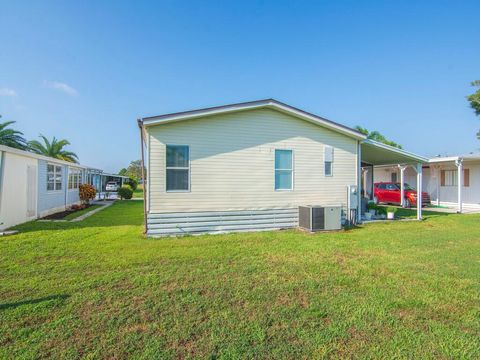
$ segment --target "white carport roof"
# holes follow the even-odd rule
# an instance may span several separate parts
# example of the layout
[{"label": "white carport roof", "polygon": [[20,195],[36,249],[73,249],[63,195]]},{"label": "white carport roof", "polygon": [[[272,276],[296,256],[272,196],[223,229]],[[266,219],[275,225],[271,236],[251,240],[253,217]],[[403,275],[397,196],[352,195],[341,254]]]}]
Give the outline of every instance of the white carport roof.
[{"label": "white carport roof", "polygon": [[428,159],[422,156],[397,148],[372,140],[366,139],[361,142],[361,157],[362,163],[365,163],[376,166],[381,165],[388,165],[428,163]]},{"label": "white carport roof", "polygon": [[466,155],[451,156],[441,157],[436,157],[429,159],[429,163],[442,163],[455,162],[459,160],[466,161],[479,161],[480,159],[480,154],[468,154]]}]

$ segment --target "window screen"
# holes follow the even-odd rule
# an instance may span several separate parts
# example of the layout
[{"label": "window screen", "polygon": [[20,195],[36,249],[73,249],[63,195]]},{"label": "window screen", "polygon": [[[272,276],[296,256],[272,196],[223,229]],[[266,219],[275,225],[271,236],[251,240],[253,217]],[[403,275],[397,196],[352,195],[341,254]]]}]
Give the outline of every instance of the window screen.
[{"label": "window screen", "polygon": [[293,190],[293,154],[292,150],[275,150],[275,190]]},{"label": "window screen", "polygon": [[190,170],[189,147],[184,145],[167,145],[166,154],[166,191],[189,191],[189,174]]}]

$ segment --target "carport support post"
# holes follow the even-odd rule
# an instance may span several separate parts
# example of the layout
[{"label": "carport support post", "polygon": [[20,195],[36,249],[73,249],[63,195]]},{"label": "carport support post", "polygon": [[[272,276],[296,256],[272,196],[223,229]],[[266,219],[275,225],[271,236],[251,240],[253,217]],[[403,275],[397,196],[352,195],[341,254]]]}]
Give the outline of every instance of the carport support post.
[{"label": "carport support post", "polygon": [[462,213],[463,209],[462,202],[462,195],[463,175],[463,159],[459,159],[455,161],[455,164],[457,168],[457,177],[458,201],[458,207],[457,211],[458,213]]},{"label": "carport support post", "polygon": [[422,192],[423,194],[422,187],[422,164],[420,163],[416,165],[417,179],[417,220],[422,220]]},{"label": "carport support post", "polygon": [[404,172],[406,168],[406,166],[397,165],[400,170],[400,205],[403,207],[405,205],[404,192],[404,182],[405,184],[404,176]]}]

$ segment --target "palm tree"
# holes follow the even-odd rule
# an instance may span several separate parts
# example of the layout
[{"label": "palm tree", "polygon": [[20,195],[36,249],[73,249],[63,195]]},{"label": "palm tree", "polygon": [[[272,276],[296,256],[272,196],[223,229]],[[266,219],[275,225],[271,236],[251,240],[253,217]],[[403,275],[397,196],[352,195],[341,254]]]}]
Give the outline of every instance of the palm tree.
[{"label": "palm tree", "polygon": [[12,129],[6,128],[15,122],[13,121],[8,121],[0,124],[0,144],[11,147],[21,149],[23,150],[27,148],[27,143],[25,139],[22,132]]},{"label": "palm tree", "polygon": [[78,163],[78,156],[74,153],[63,149],[65,146],[70,145],[70,141],[63,139],[59,140],[54,137],[51,142],[44,136],[40,135],[43,140],[43,145],[40,141],[34,140],[30,141],[28,144],[31,150],[35,153],[74,163]]}]

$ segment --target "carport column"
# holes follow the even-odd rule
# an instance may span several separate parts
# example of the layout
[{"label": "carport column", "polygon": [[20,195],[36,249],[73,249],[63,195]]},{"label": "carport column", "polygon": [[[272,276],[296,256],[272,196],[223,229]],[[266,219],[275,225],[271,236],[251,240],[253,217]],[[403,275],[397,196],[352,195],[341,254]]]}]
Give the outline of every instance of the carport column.
[{"label": "carport column", "polygon": [[462,213],[463,209],[462,202],[462,195],[463,175],[463,159],[458,158],[455,162],[455,164],[457,168],[457,179],[458,199],[458,207],[457,211],[458,213]]},{"label": "carport column", "polygon": [[404,197],[404,182],[405,184],[404,176],[404,172],[407,167],[405,166],[398,165],[398,167],[400,170],[400,204],[402,207],[406,204],[403,203],[405,202]]},{"label": "carport column", "polygon": [[420,163],[416,165],[417,179],[417,220],[422,220],[422,192],[423,194],[422,187],[422,164]]}]

